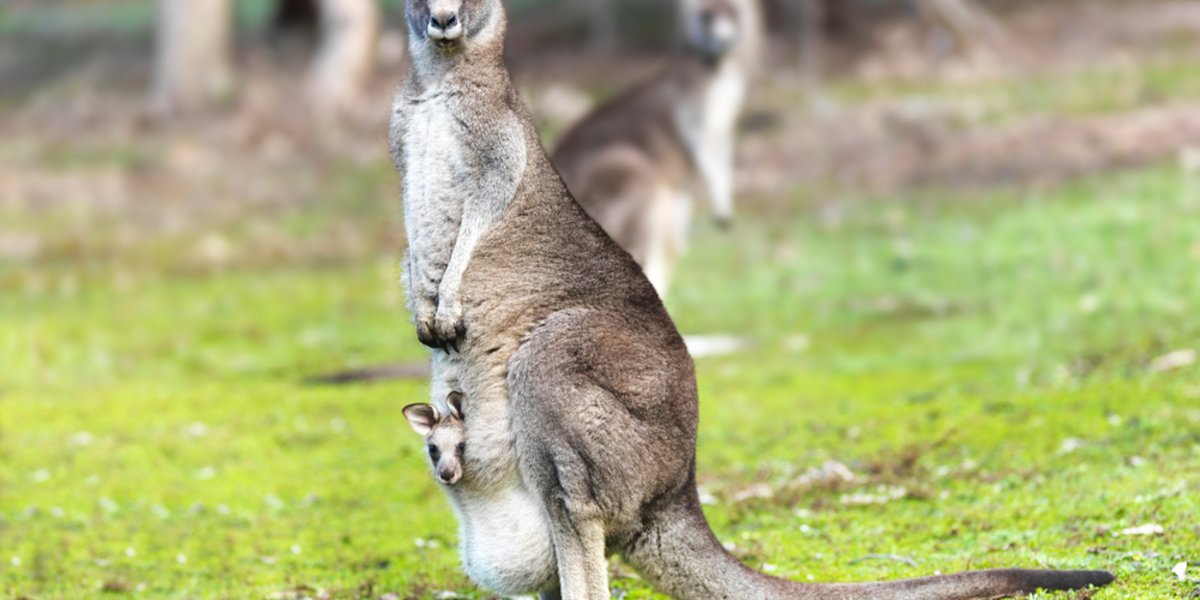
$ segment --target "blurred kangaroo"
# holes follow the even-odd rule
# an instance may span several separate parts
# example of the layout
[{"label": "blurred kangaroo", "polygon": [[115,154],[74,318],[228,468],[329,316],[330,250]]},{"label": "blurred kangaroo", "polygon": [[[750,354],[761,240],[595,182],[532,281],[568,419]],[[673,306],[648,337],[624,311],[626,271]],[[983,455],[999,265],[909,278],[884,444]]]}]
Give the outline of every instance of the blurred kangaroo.
[{"label": "blurred kangaroo", "polygon": [[[417,294],[418,333],[438,347],[434,386],[452,385],[460,394],[465,438],[461,468],[478,502],[461,507],[460,519],[497,520],[514,513],[513,524],[536,522],[513,535],[536,548],[547,531],[549,551],[542,561],[504,551],[484,551],[467,565],[468,574],[499,594],[540,593],[544,599],[597,600],[609,597],[606,555],[619,552],[658,590],[676,598],[905,599],[990,598],[1049,589],[1072,589],[1111,582],[1111,574],[1093,571],[992,570],[885,583],[809,584],[774,578],[747,568],[723,548],[708,526],[699,503],[695,478],[697,395],[693,362],[657,293],[636,263],[576,203],[541,147],[531,119],[519,99],[502,60],[505,17],[501,0],[406,0],[413,67],[394,104],[391,138],[395,161],[402,176],[409,240],[410,294]],[[508,548],[508,540],[475,539],[485,550]],[[551,566],[556,578],[540,581]]]},{"label": "blurred kangaroo", "polygon": [[718,224],[728,226],[733,214],[733,181],[735,131],[749,78],[759,61],[760,16],[755,0],[680,0],[683,47],[658,73],[593,111],[566,134],[551,157],[577,201],[641,265],[661,297],[666,294],[675,264],[685,249],[696,194],[707,196]]}]

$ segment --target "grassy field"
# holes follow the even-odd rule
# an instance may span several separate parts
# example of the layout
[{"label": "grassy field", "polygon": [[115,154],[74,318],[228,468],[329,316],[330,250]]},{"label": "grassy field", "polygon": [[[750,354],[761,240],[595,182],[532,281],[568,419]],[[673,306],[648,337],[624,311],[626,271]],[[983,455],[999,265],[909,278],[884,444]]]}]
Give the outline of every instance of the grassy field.
[{"label": "grassy field", "polygon": [[[731,234],[701,222],[667,305],[684,334],[742,337],[740,352],[697,360],[701,403],[698,470],[707,515],[720,538],[751,566],[800,581],[866,581],[1002,566],[1110,569],[1119,582],[1097,593],[1045,597],[1115,599],[1200,598],[1200,173],[1169,161],[1052,184],[1009,184],[968,190],[933,186],[886,194],[808,183],[746,200]],[[260,148],[239,157],[201,146],[210,138],[150,130],[126,139],[99,134],[40,138],[36,126],[14,127],[0,146],[0,178],[35,173],[16,187],[53,196],[32,208],[6,203],[9,182],[0,183],[0,598],[487,598],[457,568],[455,518],[425,468],[422,443],[403,421],[399,408],[428,395],[423,380],[340,386],[310,384],[311,376],[344,368],[425,360],[403,307],[398,277],[402,221],[380,127],[378,160],[285,158],[264,181]],[[1200,102],[1195,53],[1179,52],[1105,62],[1063,75],[1056,71],[962,83],[845,81],[831,83],[830,96],[843,107],[929,105],[984,125],[1002,126],[1062,116],[1102,116]],[[150,1],[124,0],[109,7],[26,4],[0,15],[0,32],[108,30],[149,35]],[[613,592],[626,598],[656,598],[629,568],[613,559]],[[268,2],[238,3],[244,26],[262,22]],[[210,175],[205,151],[217,156]]]},{"label": "grassy field", "polygon": [[[741,353],[698,361],[702,411],[698,464],[709,519],[742,560],[784,577],[819,580],[870,580],[997,566],[1112,569],[1120,582],[1095,598],[1174,598],[1196,593],[1200,559],[1200,370],[1187,361],[1200,342],[1200,177],[1162,166],[1044,189],[1012,188],[973,193],[911,192],[886,198],[799,189],[754,202],[731,236],[702,227],[668,304],[684,333],[739,334],[754,342]],[[308,386],[305,377],[333,368],[423,358],[401,306],[393,249],[381,249],[378,260],[257,265],[200,273],[143,260],[48,261],[0,266],[0,452],[0,595],[60,599],[96,595],[181,598],[304,597],[484,597],[456,569],[454,518],[423,466],[420,441],[404,425],[398,408],[425,395],[421,381],[345,387]],[[614,588],[632,598],[653,597],[629,569],[614,565]],[[396,214],[383,197],[350,219],[388,223]],[[804,475],[836,460],[856,474],[850,481]],[[1121,534],[1144,524],[1162,526],[1158,536]],[[356,174],[389,186],[385,168]],[[1192,564],[1186,584],[1171,572],[1180,561]]]}]

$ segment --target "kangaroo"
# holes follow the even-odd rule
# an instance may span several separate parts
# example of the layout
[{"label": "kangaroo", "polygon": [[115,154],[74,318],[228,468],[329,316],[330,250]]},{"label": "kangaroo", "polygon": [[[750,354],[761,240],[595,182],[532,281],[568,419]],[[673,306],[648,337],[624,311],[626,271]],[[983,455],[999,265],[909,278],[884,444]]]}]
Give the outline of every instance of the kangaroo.
[{"label": "kangaroo", "polygon": [[515,594],[556,588],[556,565],[549,531],[538,499],[521,485],[491,487],[480,485],[480,469],[466,460],[467,434],[463,418],[462,393],[452,392],[444,398],[445,408],[426,403],[404,406],[403,413],[414,430],[425,439],[431,472],[442,486],[459,521],[460,554],[465,571],[473,580],[496,591]]},{"label": "kangaroo", "polygon": [[[416,309],[418,336],[437,347],[433,386],[453,385],[461,393],[465,443],[461,487],[469,480],[483,502],[456,506],[461,522],[499,518],[514,512],[545,527],[556,574],[553,582],[541,582],[546,561],[523,561],[504,572],[504,581],[475,580],[501,593],[514,593],[519,584],[547,599],[598,600],[609,597],[606,556],[618,552],[658,590],[675,598],[930,599],[983,598],[1108,584],[1113,576],[1099,571],[990,570],[883,583],[810,584],[775,578],[747,568],[721,546],[701,511],[694,475],[698,404],[693,361],[657,293],[636,262],[575,202],[548,158],[502,62],[505,15],[501,0],[406,0],[413,70],[395,98],[391,135],[394,158],[403,181],[406,225],[410,232],[407,279]],[[507,544],[496,530],[477,539],[489,568],[507,566],[491,547]],[[516,511],[500,499],[519,496]],[[532,498],[537,511],[520,504]]]},{"label": "kangaroo", "polygon": [[758,59],[757,40],[761,34],[757,10],[750,0],[682,0],[680,8],[684,45],[657,74],[602,105],[567,132],[551,157],[577,201],[641,265],[660,295],[665,296],[676,261],[685,251],[695,195],[706,195],[718,224],[727,227],[733,215],[734,134],[750,75]]},{"label": "kangaroo", "polygon": [[[516,193],[526,165],[528,146],[521,120],[487,117],[512,114],[521,101],[501,63],[503,9],[497,2],[430,1],[408,2],[406,13],[411,31],[420,31],[422,43],[409,45],[414,66],[395,100],[391,131],[392,153],[402,179],[406,230],[409,246],[404,277],[420,341],[428,346],[452,348],[465,332],[459,290],[466,265],[488,225],[499,219]],[[456,50],[469,38],[483,60],[462,60],[466,55]]]},{"label": "kangaroo", "polygon": [[431,469],[441,483],[453,487],[463,476],[463,454],[465,450],[465,427],[462,420],[461,405],[461,396],[452,396],[447,399],[449,410],[443,413],[438,407],[431,404],[411,404],[403,408],[402,412],[415,432],[425,438]]}]

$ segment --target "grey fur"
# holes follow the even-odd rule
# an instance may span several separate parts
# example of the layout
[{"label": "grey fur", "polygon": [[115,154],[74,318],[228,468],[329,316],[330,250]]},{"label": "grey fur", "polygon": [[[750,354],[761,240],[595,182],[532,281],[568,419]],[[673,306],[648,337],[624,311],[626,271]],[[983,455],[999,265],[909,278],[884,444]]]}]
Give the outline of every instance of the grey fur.
[{"label": "grey fur", "polygon": [[[424,438],[431,474],[441,485],[459,521],[459,550],[465,571],[480,584],[503,593],[544,592],[550,598],[557,588],[557,572],[548,526],[535,496],[529,493],[513,472],[499,482],[489,477],[479,459],[467,466],[467,439],[461,393],[452,392],[438,402],[447,408],[441,408],[432,404],[414,404],[404,407],[403,412],[415,431]],[[488,443],[488,437],[477,432],[471,437],[473,444]]]},{"label": "grey fur", "polygon": [[428,404],[412,404],[405,407],[402,412],[414,430],[423,437],[427,445],[427,454],[431,472],[438,481],[446,485],[454,485],[460,480],[463,474],[462,464],[465,447],[465,428],[461,413],[461,395],[452,394],[446,401],[449,407],[449,411],[444,411],[436,406]]},{"label": "grey fur", "polygon": [[[709,529],[698,502],[695,481],[697,398],[693,362],[658,296],[637,265],[572,198],[540,146],[532,121],[519,101],[501,60],[504,12],[498,0],[468,0],[468,7],[492,19],[487,26],[466,22],[467,35],[452,46],[436,45],[418,34],[412,36],[414,71],[399,94],[392,130],[395,155],[404,178],[410,243],[411,293],[416,295],[418,330],[428,344],[457,346],[458,352],[437,352],[434,388],[462,391],[466,443],[463,479],[454,488],[470,491],[476,502],[455,507],[466,534],[464,563],[470,576],[501,593],[530,592],[573,600],[596,600],[609,597],[606,555],[621,552],[656,588],[677,598],[910,599],[983,598],[1109,583],[1107,572],[985,571],[890,583],[808,584],[777,579],[750,570],[725,551]],[[413,120],[415,105],[451,114],[448,134],[422,147]],[[436,276],[458,251],[470,258],[454,297],[430,295],[446,286]],[[430,157],[454,157],[464,156],[451,189],[444,189]],[[439,321],[442,309],[429,310],[434,299],[459,306],[466,333]],[[506,538],[487,522],[512,513],[526,534]],[[519,544],[543,547],[550,553],[543,562],[509,550]],[[418,15],[428,0],[409,0],[410,23]],[[514,131],[523,147],[512,148]],[[546,568],[558,579],[545,581]]]},{"label": "grey fur", "polygon": [[508,117],[520,103],[499,56],[503,36],[486,37],[493,31],[504,31],[503,9],[483,0],[434,0],[438,10],[456,9],[479,55],[492,55],[488,61],[468,60],[458,44],[449,45],[428,41],[413,14],[430,14],[429,2],[409,0],[409,18],[414,64],[408,79],[394,101],[390,137],[393,157],[404,183],[404,199],[409,251],[406,261],[405,279],[420,341],[432,347],[453,347],[465,332],[459,293],[461,278],[481,235],[499,218],[514,195],[519,178],[524,169],[527,149],[521,122]]}]

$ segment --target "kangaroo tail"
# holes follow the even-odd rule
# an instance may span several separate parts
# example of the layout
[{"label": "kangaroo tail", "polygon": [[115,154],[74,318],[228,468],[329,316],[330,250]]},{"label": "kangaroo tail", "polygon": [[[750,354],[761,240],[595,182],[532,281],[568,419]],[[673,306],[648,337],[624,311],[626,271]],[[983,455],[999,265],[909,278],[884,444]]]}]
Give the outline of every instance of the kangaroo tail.
[{"label": "kangaroo tail", "polygon": [[678,599],[718,599],[861,600],[885,598],[899,600],[957,600],[998,598],[1032,593],[1038,590],[1071,590],[1108,584],[1115,578],[1106,571],[1064,571],[1008,569],[976,571],[889,582],[817,584],[801,583],[769,576],[750,569],[728,553],[715,537],[703,516],[695,489],[692,487],[654,507],[653,516],[644,531],[625,548],[625,558],[660,591]]}]

